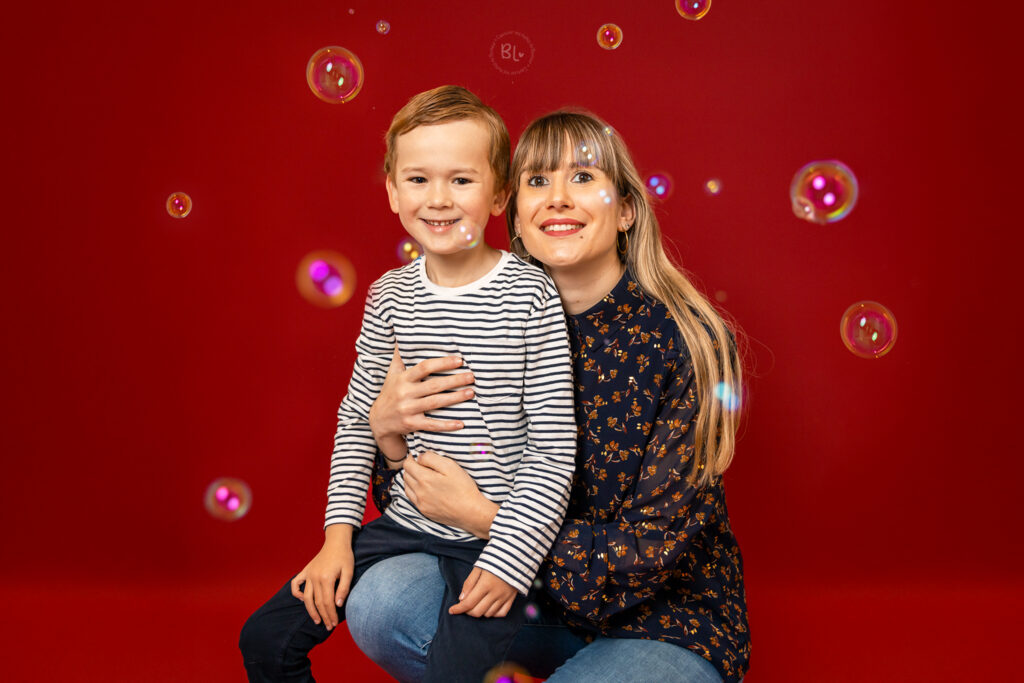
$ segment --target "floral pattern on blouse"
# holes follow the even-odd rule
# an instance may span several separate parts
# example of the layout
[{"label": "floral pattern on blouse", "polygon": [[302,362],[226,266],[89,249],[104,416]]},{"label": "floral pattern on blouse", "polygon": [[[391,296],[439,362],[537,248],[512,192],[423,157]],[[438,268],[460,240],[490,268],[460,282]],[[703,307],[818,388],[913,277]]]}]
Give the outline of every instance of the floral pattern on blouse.
[{"label": "floral pattern on blouse", "polygon": [[[692,649],[715,665],[725,682],[737,683],[748,670],[750,644],[740,550],[730,527],[722,480],[700,490],[689,482],[699,406],[692,362],[666,306],[644,293],[627,270],[615,288],[588,312],[567,316],[573,361],[578,435],[577,465],[566,519],[538,576],[545,590],[537,599],[559,608],[566,623],[587,635],[663,640]],[[383,511],[392,475],[379,459],[373,478],[374,503]]]}]

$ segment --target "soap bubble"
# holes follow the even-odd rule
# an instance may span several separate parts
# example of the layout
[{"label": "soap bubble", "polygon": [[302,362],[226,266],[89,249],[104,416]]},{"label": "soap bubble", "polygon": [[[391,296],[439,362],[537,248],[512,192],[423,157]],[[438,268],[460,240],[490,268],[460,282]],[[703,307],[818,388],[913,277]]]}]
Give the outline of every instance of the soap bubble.
[{"label": "soap bubble", "polygon": [[470,457],[472,460],[477,461],[488,459],[490,450],[490,444],[482,441],[477,441],[470,444]]},{"label": "soap bubble", "polygon": [[711,4],[711,0],[676,0],[675,4],[677,12],[684,18],[690,20],[698,20],[704,17],[710,9]]},{"label": "soap bubble", "polygon": [[236,521],[245,515],[251,507],[252,495],[250,488],[243,480],[227,477],[221,477],[210,483],[206,490],[204,497],[204,504],[206,509],[213,517],[226,521]]},{"label": "soap bubble", "polygon": [[318,250],[306,255],[300,263],[296,271],[296,283],[300,293],[307,301],[323,308],[332,308],[342,305],[350,299],[355,290],[355,270],[347,258],[336,252],[328,250]]},{"label": "soap bubble", "polygon": [[461,249],[470,249],[475,247],[480,244],[485,230],[471,222],[460,222],[452,229],[451,233],[455,246]]},{"label": "soap bubble", "polygon": [[499,664],[488,671],[483,679],[483,683],[528,683],[533,680],[525,668],[515,663],[506,661]]},{"label": "soap bubble", "polygon": [[607,50],[612,50],[617,48],[622,43],[623,35],[621,28],[615,24],[611,23],[603,24],[598,30],[597,35],[597,41],[600,46]]},{"label": "soap bubble", "polygon": [[704,188],[706,193],[713,196],[717,195],[721,192],[722,188],[722,184],[720,180],[716,178],[712,178],[705,181]]},{"label": "soap bubble", "polygon": [[536,619],[539,614],[539,609],[536,604],[531,602],[526,604],[524,610],[527,619]]},{"label": "soap bubble", "polygon": [[379,34],[384,35],[389,33],[391,26],[389,22],[383,19],[382,19],[377,22],[376,26],[376,30]]},{"label": "soap bubble", "polygon": [[307,63],[306,74],[307,81],[313,93],[323,101],[331,103],[342,103],[352,101],[363,87],[364,74],[361,62],[355,54],[343,47],[331,46],[322,48],[313,54]]},{"label": "soap bubble", "polygon": [[863,358],[880,358],[891,350],[897,338],[897,324],[892,312],[882,304],[872,301],[861,301],[850,306],[843,314],[840,325],[840,332],[844,344],[854,354]]},{"label": "soap bubble", "polygon": [[587,168],[598,166],[600,159],[600,150],[594,142],[582,141],[575,150],[575,157],[574,161],[576,166]]},{"label": "soap bubble", "polygon": [[421,245],[416,240],[409,236],[407,236],[398,243],[396,251],[399,261],[404,264],[410,263],[420,256],[423,252]]},{"label": "soap bubble", "polygon": [[671,194],[674,184],[670,176],[664,173],[655,173],[648,176],[645,181],[646,188],[651,196],[661,199],[665,199]]},{"label": "soap bubble", "polygon": [[724,382],[719,382],[715,387],[715,397],[721,404],[723,409],[730,411],[736,411],[740,406],[740,392],[736,390],[728,384]]},{"label": "soap bubble", "polygon": [[170,216],[181,219],[188,216],[192,208],[192,201],[189,195],[183,192],[174,192],[167,198],[166,205],[166,210]]},{"label": "soap bubble", "polygon": [[790,187],[790,197],[793,210],[798,217],[822,225],[840,220],[848,215],[856,203],[858,192],[858,183],[852,171],[841,162],[833,160],[809,162],[795,174]]}]

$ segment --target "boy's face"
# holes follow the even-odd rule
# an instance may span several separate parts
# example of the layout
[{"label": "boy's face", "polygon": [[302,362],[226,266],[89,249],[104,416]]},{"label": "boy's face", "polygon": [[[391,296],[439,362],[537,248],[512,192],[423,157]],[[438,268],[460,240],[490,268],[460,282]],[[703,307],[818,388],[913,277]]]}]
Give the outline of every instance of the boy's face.
[{"label": "boy's face", "polygon": [[460,251],[461,247],[453,231],[456,225],[470,223],[482,234],[490,215],[499,215],[504,207],[505,194],[495,194],[495,178],[489,162],[490,140],[486,127],[481,122],[466,119],[415,128],[397,138],[394,178],[388,177],[386,181],[391,209],[397,214],[408,233],[421,244],[427,254],[450,254]]}]

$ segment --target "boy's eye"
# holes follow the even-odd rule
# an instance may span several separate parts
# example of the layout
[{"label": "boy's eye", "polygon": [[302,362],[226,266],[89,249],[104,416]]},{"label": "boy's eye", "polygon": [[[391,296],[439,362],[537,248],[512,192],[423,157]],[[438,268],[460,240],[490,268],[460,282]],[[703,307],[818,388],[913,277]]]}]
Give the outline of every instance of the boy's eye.
[{"label": "boy's eye", "polygon": [[588,172],[584,171],[580,171],[573,175],[573,182],[585,183],[594,180],[593,175]]},{"label": "boy's eye", "polygon": [[472,182],[469,178],[459,177],[454,179],[453,183],[460,185],[466,185],[471,183]]},{"label": "boy's eye", "polygon": [[416,184],[421,184],[427,182],[425,177],[419,176],[415,176],[407,179],[407,181]]}]

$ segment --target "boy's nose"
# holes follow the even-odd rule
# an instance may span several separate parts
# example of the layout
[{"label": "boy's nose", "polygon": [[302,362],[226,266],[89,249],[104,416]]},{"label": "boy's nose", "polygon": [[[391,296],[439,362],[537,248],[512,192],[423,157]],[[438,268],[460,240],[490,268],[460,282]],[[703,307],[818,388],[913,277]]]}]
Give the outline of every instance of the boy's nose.
[{"label": "boy's nose", "polygon": [[445,183],[432,185],[428,198],[428,206],[431,208],[443,208],[451,206],[451,196]]}]

